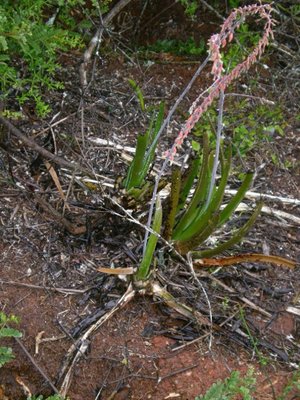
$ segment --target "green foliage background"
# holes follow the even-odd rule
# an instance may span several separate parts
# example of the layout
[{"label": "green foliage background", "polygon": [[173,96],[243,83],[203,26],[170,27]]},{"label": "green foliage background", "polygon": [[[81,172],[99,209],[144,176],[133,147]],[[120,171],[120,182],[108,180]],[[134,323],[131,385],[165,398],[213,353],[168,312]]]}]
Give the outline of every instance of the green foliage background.
[{"label": "green foliage background", "polygon": [[64,52],[74,48],[80,48],[83,44],[84,32],[92,26],[92,19],[99,16],[99,12],[107,11],[110,0],[100,2],[93,0],[87,7],[87,2],[82,0],[22,0],[16,1],[2,0],[0,7],[0,91],[0,100],[4,101],[10,98],[16,98],[21,106],[27,101],[33,101],[36,113],[41,117],[47,116],[51,108],[45,102],[42,97],[43,90],[52,90],[63,89],[64,84],[56,79],[55,74],[60,66],[58,59],[59,52]]}]

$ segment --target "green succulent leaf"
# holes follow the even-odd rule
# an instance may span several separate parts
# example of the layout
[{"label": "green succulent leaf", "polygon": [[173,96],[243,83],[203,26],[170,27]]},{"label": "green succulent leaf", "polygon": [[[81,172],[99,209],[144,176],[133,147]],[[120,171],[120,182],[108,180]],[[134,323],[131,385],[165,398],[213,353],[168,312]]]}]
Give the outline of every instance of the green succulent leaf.
[{"label": "green succulent leaf", "polygon": [[231,166],[231,158],[232,154],[231,150],[231,146],[229,146],[227,160],[221,163],[222,167],[222,171],[221,178],[218,188],[214,191],[213,195],[209,204],[202,208],[198,214],[192,221],[188,227],[183,231],[179,233],[178,239],[181,241],[189,240],[197,235],[199,237],[202,231],[206,228],[208,224],[212,219],[213,215],[219,214],[219,210],[221,206],[225,191]]},{"label": "green succulent leaf", "polygon": [[0,368],[6,364],[7,362],[11,361],[14,357],[12,350],[10,347],[0,347]]},{"label": "green succulent leaf", "polygon": [[135,155],[131,164],[128,171],[124,184],[127,191],[135,187],[139,187],[142,183],[144,177],[143,174],[143,167],[145,154],[147,146],[147,140],[148,142],[147,134],[143,135],[138,135]]},{"label": "green succulent leaf", "polygon": [[169,206],[168,213],[165,225],[164,237],[166,240],[170,240],[172,236],[172,233],[175,221],[177,210],[179,199],[180,190],[181,182],[181,172],[179,167],[175,167],[172,172],[171,185],[171,191],[169,199]]},{"label": "green succulent leaf", "polygon": [[146,177],[149,172],[150,165],[153,161],[155,153],[156,147],[155,145],[147,154],[147,149],[151,146],[157,135],[163,121],[164,111],[164,105],[163,101],[160,105],[157,117],[155,113],[154,113],[151,118],[148,130],[145,134],[139,134],[137,138],[137,142],[135,155],[132,161],[128,170],[127,175],[124,181],[124,186],[127,191],[131,190],[133,188],[138,188],[142,186]]},{"label": "green succulent leaf", "polygon": [[214,256],[220,254],[226,250],[230,248],[236,244],[239,243],[252,227],[257,219],[261,211],[263,204],[261,201],[257,205],[253,213],[247,222],[239,229],[237,231],[229,240],[223,243],[212,249],[208,249],[206,250],[193,252],[192,255],[193,257],[206,258]]},{"label": "green succulent leaf", "polygon": [[185,178],[183,178],[182,188],[180,194],[178,209],[179,210],[183,208],[186,202],[188,196],[190,192],[193,185],[194,181],[198,174],[201,164],[201,157],[198,156],[198,157],[193,160],[191,165]]},{"label": "green succulent leaf", "polygon": [[[154,128],[149,129],[148,144],[147,142],[148,147],[151,147],[151,145],[155,140],[163,122],[164,116],[164,102],[161,102],[159,108],[159,109],[154,126]],[[149,170],[150,165],[153,161],[157,144],[146,154],[145,155],[145,159],[143,167],[143,175],[146,176]]]},{"label": "green succulent leaf", "polygon": [[142,111],[144,112],[145,110],[145,105],[143,93],[141,89],[137,83],[132,79],[128,79],[128,81],[130,85],[133,89],[139,101],[140,106]]},{"label": "green succulent leaf", "polygon": [[[148,240],[146,249],[145,253],[138,270],[136,277],[137,280],[145,280],[149,277],[151,264],[158,239],[158,236],[152,233],[151,234]],[[159,195],[157,196],[155,212],[153,221],[152,230],[158,234],[160,234],[161,230],[162,220],[162,207]]]},{"label": "green succulent leaf", "polygon": [[184,255],[198,246],[203,242],[213,233],[216,228],[218,223],[219,215],[215,214],[208,220],[206,225],[205,228],[204,228],[194,235],[189,239],[184,241],[177,241],[176,244],[176,248],[180,253],[180,254]]},{"label": "green succulent leaf", "polygon": [[182,232],[195,220],[196,216],[202,211],[209,188],[209,184],[212,170],[213,166],[213,153],[209,153],[208,136],[204,134],[203,141],[203,154],[202,161],[197,184],[192,199],[185,212],[178,222],[174,230],[173,236],[173,240],[180,240]]},{"label": "green succulent leaf", "polygon": [[242,184],[235,195],[223,210],[220,215],[219,226],[222,226],[225,222],[229,220],[229,219],[240,203],[244,198],[247,191],[252,183],[254,174],[252,173],[247,173],[244,179]]},{"label": "green succulent leaf", "polygon": [[8,327],[3,327],[1,328],[0,329],[0,338],[7,337],[15,337],[19,338],[22,337],[22,333],[19,331],[15,329]]}]

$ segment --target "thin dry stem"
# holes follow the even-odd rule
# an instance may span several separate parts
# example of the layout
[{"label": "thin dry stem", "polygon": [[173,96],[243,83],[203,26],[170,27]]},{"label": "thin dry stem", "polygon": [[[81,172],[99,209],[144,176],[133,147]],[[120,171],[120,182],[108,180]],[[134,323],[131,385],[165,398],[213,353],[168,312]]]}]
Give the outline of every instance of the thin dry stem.
[{"label": "thin dry stem", "polygon": [[82,90],[85,90],[88,85],[87,73],[89,64],[96,46],[98,46],[101,41],[102,36],[103,32],[107,26],[112,20],[123,8],[129,4],[131,0],[120,0],[110,11],[101,21],[100,25],[95,34],[91,40],[88,47],[85,51],[83,57],[83,61],[80,67],[80,78]]}]

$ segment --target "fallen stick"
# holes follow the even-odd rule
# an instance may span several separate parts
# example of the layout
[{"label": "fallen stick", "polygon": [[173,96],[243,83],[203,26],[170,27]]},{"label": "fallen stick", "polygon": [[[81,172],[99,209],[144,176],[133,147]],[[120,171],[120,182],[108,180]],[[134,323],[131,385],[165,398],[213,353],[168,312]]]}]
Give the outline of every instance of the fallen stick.
[{"label": "fallen stick", "polygon": [[[248,191],[245,196],[246,197],[250,199],[271,200],[269,201],[280,202],[284,204],[296,205],[299,206],[300,204],[300,200],[296,199],[289,198],[273,195],[265,194],[256,192]],[[234,195],[238,192],[236,191],[238,190],[229,189],[225,190],[225,194],[229,194]]]},{"label": "fallen stick", "polygon": [[26,145],[32,149],[36,151],[42,156],[47,159],[63,167],[68,168],[72,170],[78,170],[91,177],[91,172],[86,169],[79,164],[75,162],[70,162],[63,158],[52,153],[40,146],[32,139],[23,134],[19,129],[6,119],[0,116],[0,124],[4,125],[11,133],[19,139]]},{"label": "fallen stick", "polygon": [[22,342],[22,341],[15,337],[15,340],[21,348],[25,354],[27,356],[34,367],[40,374],[51,388],[56,394],[59,394],[59,390],[57,388],[50,379],[44,371],[37,363],[33,357],[31,355]]},{"label": "fallen stick", "polygon": [[89,343],[89,339],[93,332],[97,331],[104,323],[108,320],[118,311],[124,307],[136,296],[136,292],[130,283],[127,289],[123,296],[119,299],[117,303],[112,309],[102,316],[92,325],[89,328],[83,335],[76,340],[67,352],[65,364],[62,369],[60,378],[62,382],[59,387],[60,388],[59,393],[65,398],[70,386],[75,365],[80,360],[81,356],[85,354],[88,348]]},{"label": "fallen stick", "polygon": [[[291,221],[293,223],[300,225],[300,217],[298,217],[292,214],[266,206],[263,206],[261,210],[261,214],[262,213],[277,217],[277,218]],[[236,211],[251,211],[252,209],[251,207],[244,203],[242,203],[237,207]],[[247,198],[247,193],[246,196]]]},{"label": "fallen stick", "polygon": [[290,306],[288,307],[287,307],[286,311],[292,314],[300,317],[300,308]]}]

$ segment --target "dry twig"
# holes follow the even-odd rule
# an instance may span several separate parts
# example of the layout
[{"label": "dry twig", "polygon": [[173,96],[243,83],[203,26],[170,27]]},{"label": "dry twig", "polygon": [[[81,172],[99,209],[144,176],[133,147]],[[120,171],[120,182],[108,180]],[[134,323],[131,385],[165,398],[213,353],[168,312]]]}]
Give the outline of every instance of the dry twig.
[{"label": "dry twig", "polygon": [[67,394],[68,390],[71,383],[71,379],[74,367],[79,360],[81,356],[85,353],[88,348],[89,338],[93,332],[97,330],[118,311],[131,301],[135,296],[136,292],[130,283],[127,290],[123,296],[119,300],[115,306],[108,312],[101,317],[78,339],[76,341],[69,349],[67,355],[67,359],[65,364],[61,372],[61,376],[63,376],[63,380],[60,386],[60,393],[64,398]]},{"label": "dry twig", "polygon": [[47,159],[59,165],[67,168],[72,170],[76,170],[80,171],[89,176],[91,175],[91,172],[87,170],[79,164],[75,162],[70,162],[59,156],[50,152],[37,144],[34,140],[26,136],[16,127],[10,122],[6,119],[0,116],[0,124],[4,125],[11,133],[19,139],[26,145],[30,148],[38,152],[42,156]]},{"label": "dry twig", "polygon": [[37,363],[31,355],[23,344],[22,341],[15,337],[15,339],[18,344],[29,359],[35,368],[41,375],[45,380],[51,388],[56,394],[60,394],[59,391],[53,383],[42,369]]},{"label": "dry twig", "polygon": [[88,84],[87,76],[87,72],[90,61],[94,51],[96,47],[99,43],[101,41],[102,35],[105,29],[116,15],[126,6],[130,3],[131,0],[120,0],[110,11],[103,19],[101,24],[93,37],[90,42],[88,47],[85,51],[83,57],[83,61],[80,66],[80,78],[82,89],[85,90]]}]

